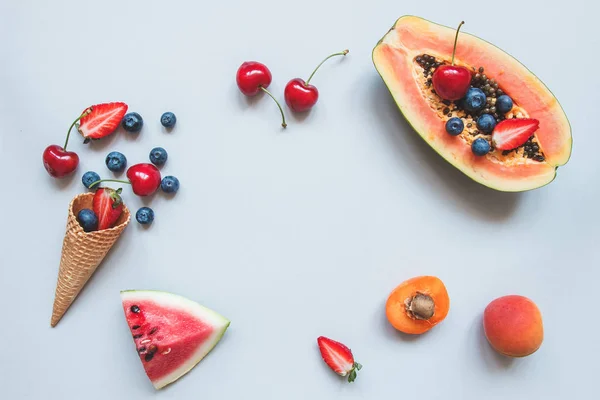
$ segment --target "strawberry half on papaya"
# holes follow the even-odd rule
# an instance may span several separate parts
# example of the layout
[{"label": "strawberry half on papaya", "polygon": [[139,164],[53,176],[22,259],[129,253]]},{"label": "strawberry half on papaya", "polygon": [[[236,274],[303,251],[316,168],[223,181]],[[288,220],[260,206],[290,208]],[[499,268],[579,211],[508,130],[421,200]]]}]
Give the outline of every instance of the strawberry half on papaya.
[{"label": "strawberry half on papaya", "polygon": [[400,18],[377,44],[372,55],[374,64],[400,110],[411,125],[428,144],[446,160],[476,182],[499,191],[518,192],[539,188],[553,181],[558,167],[567,163],[571,155],[572,143],[571,127],[563,109],[549,89],[530,71],[516,59],[493,45],[477,37],[413,16],[405,16]]}]

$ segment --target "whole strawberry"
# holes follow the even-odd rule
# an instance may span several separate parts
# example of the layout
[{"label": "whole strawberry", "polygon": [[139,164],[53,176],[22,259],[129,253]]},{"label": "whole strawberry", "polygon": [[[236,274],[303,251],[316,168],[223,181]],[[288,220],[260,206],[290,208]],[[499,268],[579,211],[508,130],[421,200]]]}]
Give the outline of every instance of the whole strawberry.
[{"label": "whole strawberry", "polygon": [[110,188],[99,188],[96,192],[93,199],[93,210],[98,218],[98,230],[108,229],[113,227],[123,211],[123,203],[120,194],[122,189],[115,190]]},{"label": "whole strawberry", "polygon": [[322,336],[317,339],[317,341],[321,355],[326,364],[335,372],[342,377],[348,376],[348,382],[354,382],[357,376],[357,372],[362,368],[361,364],[355,362],[354,357],[350,349],[343,344],[328,338]]}]

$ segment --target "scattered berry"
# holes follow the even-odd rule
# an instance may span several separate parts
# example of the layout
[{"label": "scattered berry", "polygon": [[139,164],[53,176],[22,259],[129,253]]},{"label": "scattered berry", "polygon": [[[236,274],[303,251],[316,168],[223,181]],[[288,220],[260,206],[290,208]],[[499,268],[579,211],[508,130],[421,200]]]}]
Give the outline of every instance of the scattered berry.
[{"label": "scattered berry", "polygon": [[90,232],[94,231],[98,229],[98,218],[94,212],[90,209],[81,209],[77,215],[77,220],[85,232]]},{"label": "scattered berry", "polygon": [[357,378],[357,373],[362,367],[362,365],[354,361],[353,355],[350,349],[343,344],[322,336],[317,339],[317,341],[321,354],[321,355],[326,364],[336,373],[341,376],[348,376],[348,382],[352,382]]},{"label": "scattered berry", "polygon": [[70,151],[66,151],[65,147],[62,147],[58,145],[50,145],[43,151],[43,163],[44,167],[49,174],[51,176],[55,178],[62,178],[72,173],[77,169],[79,162],[79,156],[74,152]]},{"label": "scattered berry", "polygon": [[78,130],[83,137],[87,140],[94,139],[99,139],[107,136],[115,132],[128,109],[127,103],[119,102],[108,103],[100,104],[89,107],[86,111],[91,110],[88,114],[82,117],[79,122]]},{"label": "scattered berry", "polygon": [[472,151],[475,155],[479,156],[483,156],[489,153],[491,147],[489,143],[486,139],[482,138],[478,138],[473,141],[472,146]]},{"label": "scattered berry", "polygon": [[486,96],[482,90],[478,88],[471,87],[468,90],[463,100],[463,106],[465,110],[472,113],[477,112],[481,110],[485,107],[486,103]]},{"label": "scattered berry", "polygon": [[76,123],[92,112],[92,108],[90,107],[83,112],[70,126],[68,130],[64,146],[55,145],[50,145],[44,150],[42,160],[45,168],[49,175],[55,178],[62,178],[74,172],[78,166],[79,162],[79,157],[75,152],[71,152],[66,150],[71,132]]},{"label": "scattered berry", "polygon": [[116,190],[109,188],[99,188],[96,192],[93,199],[93,209],[98,218],[98,229],[100,230],[112,228],[121,215],[123,208],[122,198],[120,197],[121,189]]},{"label": "scattered berry", "polygon": [[479,130],[482,131],[486,133],[491,133],[494,129],[496,125],[496,121],[494,117],[492,115],[488,114],[481,114],[483,115],[479,116],[476,122],[476,125]]},{"label": "scattered berry", "polygon": [[142,129],[143,125],[143,119],[139,113],[132,112],[125,115],[122,121],[122,125],[124,129],[128,132],[134,133],[138,132]]},{"label": "scattered berry", "polygon": [[536,119],[522,119],[517,118],[513,119],[507,119],[500,122],[495,128],[492,136],[492,140],[496,148],[500,150],[511,150],[521,146],[527,142],[528,140],[539,127],[539,121]]},{"label": "scattered berry", "polygon": [[167,151],[164,148],[160,147],[156,147],[151,150],[151,151],[149,155],[150,160],[153,164],[158,165],[162,165],[167,161],[168,155]]},{"label": "scattered berry", "polygon": [[176,123],[176,117],[174,113],[170,112],[167,112],[163,113],[160,120],[162,125],[167,128],[172,128]]},{"label": "scattered berry", "polygon": [[464,123],[461,118],[455,117],[449,119],[446,123],[445,128],[447,132],[448,133],[453,136],[456,136],[463,132],[464,128]]},{"label": "scattered berry", "polygon": [[85,187],[89,189],[91,184],[100,180],[100,175],[93,171],[89,171],[85,173],[84,173],[82,177],[82,182]]},{"label": "scattered berry", "polygon": [[161,183],[161,174],[157,167],[149,163],[139,163],[141,164],[136,164],[128,168],[126,175],[132,187],[134,193],[139,196],[147,196],[156,192]]},{"label": "scattered berry", "polygon": [[173,176],[166,176],[162,179],[161,184],[161,189],[166,193],[174,193],[178,191],[180,183],[179,182],[178,178],[177,178]]},{"label": "scattered berry", "polygon": [[117,151],[113,151],[108,154],[105,160],[106,165],[108,169],[114,172],[122,172],[126,168],[127,162],[125,155]]},{"label": "scattered berry", "polygon": [[141,207],[136,213],[136,219],[140,224],[145,225],[150,224],[153,222],[154,218],[154,213],[152,209],[148,207]]},{"label": "scattered berry", "polygon": [[314,85],[309,85],[312,78],[321,65],[330,58],[336,56],[345,56],[349,51],[344,49],[344,51],[330,55],[321,62],[312,73],[306,82],[303,79],[295,78],[289,81],[286,86],[284,92],[284,96],[286,103],[290,109],[296,112],[302,112],[310,110],[318,101],[319,93],[317,89]]},{"label": "scattered berry", "polygon": [[505,114],[510,111],[513,107],[513,100],[507,95],[500,95],[496,100],[496,108],[499,113]]}]

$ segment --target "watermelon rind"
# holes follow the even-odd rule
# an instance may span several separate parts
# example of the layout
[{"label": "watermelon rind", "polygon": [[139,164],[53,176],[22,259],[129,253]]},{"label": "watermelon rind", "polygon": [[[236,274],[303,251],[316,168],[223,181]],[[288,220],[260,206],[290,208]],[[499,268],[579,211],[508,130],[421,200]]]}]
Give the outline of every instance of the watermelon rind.
[{"label": "watermelon rind", "polygon": [[183,312],[193,315],[204,322],[212,326],[214,330],[210,337],[197,349],[193,356],[174,371],[152,382],[155,389],[160,389],[174,382],[194,368],[218,343],[221,339],[229,326],[231,321],[218,313],[189,299],[179,295],[163,291],[149,290],[124,290],[120,292],[122,301],[134,301],[141,304],[145,301],[151,301],[159,305],[179,309]]}]

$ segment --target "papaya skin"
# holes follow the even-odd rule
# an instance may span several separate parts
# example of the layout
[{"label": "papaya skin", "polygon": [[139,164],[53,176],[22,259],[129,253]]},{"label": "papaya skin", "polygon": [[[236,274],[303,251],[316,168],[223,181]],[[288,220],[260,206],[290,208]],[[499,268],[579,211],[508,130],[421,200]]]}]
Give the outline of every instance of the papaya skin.
[{"label": "papaya skin", "polygon": [[[403,282],[394,289],[389,296],[386,303],[386,316],[391,325],[397,330],[407,334],[411,334],[415,335],[425,333],[444,320],[449,312],[450,302],[449,296],[445,286],[439,278],[432,276],[419,276],[410,279]],[[433,305],[433,314],[430,312]]]},{"label": "papaya skin", "polygon": [[506,356],[513,357],[526,357],[537,351],[542,345],[544,335],[541,311],[533,301],[525,297],[517,295],[508,295],[493,300],[485,309],[483,318],[484,332],[487,339],[494,350]]},{"label": "papaya skin", "polygon": [[[570,160],[573,142],[570,124],[559,102],[545,84],[521,63],[506,52],[486,41],[468,33],[462,33],[462,53],[457,55],[470,66],[479,65],[498,70],[491,73],[501,81],[503,86],[510,84],[513,100],[522,105],[531,117],[539,119],[545,130],[536,133],[546,157],[546,162],[541,165],[526,163],[513,167],[482,158],[472,156],[470,149],[464,148],[448,137],[443,126],[435,123],[436,119],[427,113],[408,76],[408,60],[422,52],[431,51],[445,54],[450,52],[450,33],[456,30],[415,16],[406,15],[398,19],[373,49],[372,56],[374,65],[401,112],[412,127],[439,155],[474,181],[495,190],[506,192],[520,192],[537,189],[551,183],[556,177],[556,170]],[[420,39],[415,43],[408,43],[413,47],[407,48],[403,40],[409,35],[419,33],[413,36]],[[499,61],[491,62],[479,59],[489,53],[485,58]],[[477,48],[483,51],[472,51]]]}]

